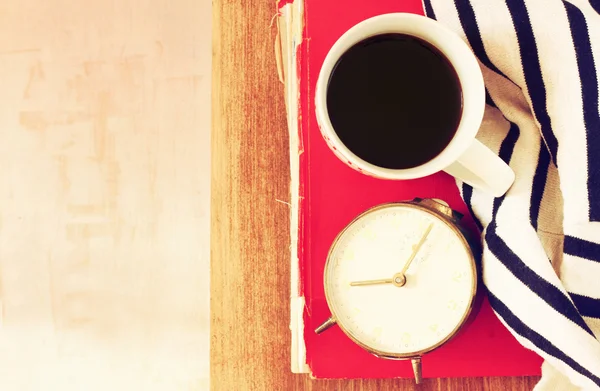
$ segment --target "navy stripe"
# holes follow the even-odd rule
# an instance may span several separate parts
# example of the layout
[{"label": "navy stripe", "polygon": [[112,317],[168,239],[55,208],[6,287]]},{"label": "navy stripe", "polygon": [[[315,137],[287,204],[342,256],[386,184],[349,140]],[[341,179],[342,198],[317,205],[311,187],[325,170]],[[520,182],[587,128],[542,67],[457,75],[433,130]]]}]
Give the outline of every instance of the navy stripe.
[{"label": "navy stripe", "polygon": [[431,4],[431,1],[429,0],[423,0],[424,8],[426,16],[434,20],[436,20],[436,16]]},{"label": "navy stripe", "polygon": [[563,244],[563,252],[566,254],[579,257],[598,262],[600,262],[600,244],[589,241],[575,237],[567,235],[565,234]]},{"label": "navy stripe", "polygon": [[488,292],[489,301],[494,310],[515,333],[528,340],[539,349],[549,355],[552,356],[568,365],[575,371],[588,378],[597,385],[600,386],[600,378],[585,368],[558,348],[547,339],[520,320],[506,305],[490,292]]},{"label": "navy stripe", "polygon": [[593,298],[586,296],[573,293],[569,292],[572,300],[582,316],[597,318],[600,318],[600,299]]},{"label": "navy stripe", "polygon": [[480,232],[483,232],[483,226],[480,221],[476,216],[473,210],[471,201],[473,192],[473,187],[465,183],[463,183],[462,188],[462,193],[463,199],[474,221]]},{"label": "navy stripe", "polygon": [[[509,164],[513,154],[516,143],[520,135],[520,131],[518,126],[514,123],[511,122],[510,128],[506,136],[501,145],[499,152],[499,157],[507,164]],[[499,208],[504,200],[505,195],[494,199],[492,213],[493,218],[494,220]]]},{"label": "navy stripe", "polygon": [[505,77],[506,77],[492,62],[486,53],[474,11],[469,1],[470,0],[455,0],[455,6],[457,10],[461,25],[464,32],[474,53],[483,64],[491,70]]},{"label": "navy stripe", "polygon": [[546,92],[543,80],[535,39],[527,10],[523,0],[506,0],[507,5],[516,31],[519,44],[520,55],[525,79],[527,87],[532,103],[532,108],[537,119],[540,124],[543,137],[549,149],[552,160],[556,163],[556,159],[558,146],[558,142],[552,131],[550,118],[547,112],[546,103]]},{"label": "navy stripe", "polygon": [[598,13],[600,13],[600,0],[589,0],[590,4],[594,10]]},{"label": "navy stripe", "polygon": [[532,186],[532,190],[530,200],[530,223],[537,232],[539,214],[542,200],[546,184],[550,162],[550,156],[546,146],[541,142],[537,166],[533,179]]},{"label": "navy stripe", "polygon": [[576,55],[581,84],[584,120],[586,129],[587,143],[588,181],[587,181],[589,205],[589,221],[600,221],[600,161],[597,156],[600,146],[600,120],[598,86],[598,80],[586,20],[582,12],[575,6],[563,0],[569,22]]},{"label": "navy stripe", "polygon": [[555,310],[580,327],[591,335],[595,335],[584,321],[573,304],[563,292],[540,276],[523,262],[506,244],[502,238],[500,238],[496,231],[496,221],[494,220],[488,225],[485,237],[489,249],[502,264],[520,281]]}]

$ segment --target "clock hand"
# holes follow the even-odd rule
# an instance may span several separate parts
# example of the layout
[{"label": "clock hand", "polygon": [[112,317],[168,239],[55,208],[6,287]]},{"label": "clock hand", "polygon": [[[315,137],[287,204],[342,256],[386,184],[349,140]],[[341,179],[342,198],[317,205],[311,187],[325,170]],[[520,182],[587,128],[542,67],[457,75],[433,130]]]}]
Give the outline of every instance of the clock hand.
[{"label": "clock hand", "polygon": [[419,242],[415,247],[410,257],[404,266],[401,272],[397,273],[390,279],[382,279],[370,280],[356,281],[350,282],[350,286],[363,286],[370,285],[389,284],[393,284],[398,287],[401,287],[405,285],[406,281],[405,273],[416,256],[419,250],[424,243],[429,234],[433,227],[433,223],[428,226],[428,227]]},{"label": "clock hand", "polygon": [[393,279],[377,279],[375,280],[367,280],[350,282],[351,287],[352,286],[359,286],[372,285],[385,284],[389,284],[393,283]]},{"label": "clock hand", "polygon": [[397,286],[403,283],[403,277],[400,273],[396,273],[391,279],[381,279],[371,280],[355,281],[350,283],[351,286],[364,286],[368,285],[389,284],[393,284]]},{"label": "clock hand", "polygon": [[433,222],[428,227],[418,243],[415,247],[411,255],[401,271],[394,276],[400,276],[402,281],[394,284],[400,287],[406,283],[406,279],[405,274],[414,259],[427,238],[433,227]]}]

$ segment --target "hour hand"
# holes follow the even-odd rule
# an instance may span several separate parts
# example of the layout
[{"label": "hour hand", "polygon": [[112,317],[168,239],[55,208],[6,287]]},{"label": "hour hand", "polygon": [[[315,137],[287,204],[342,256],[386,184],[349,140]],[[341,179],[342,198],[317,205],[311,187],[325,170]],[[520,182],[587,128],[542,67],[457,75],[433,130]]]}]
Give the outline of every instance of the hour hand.
[{"label": "hour hand", "polygon": [[377,279],[375,280],[370,280],[356,281],[350,282],[351,287],[352,286],[359,286],[372,285],[385,284],[389,284],[393,283],[393,279]]},{"label": "hour hand", "polygon": [[371,285],[388,284],[392,284],[398,287],[403,286],[406,282],[405,276],[400,273],[396,273],[392,278],[388,279],[367,280],[350,282],[350,286],[362,286]]},{"label": "hour hand", "polygon": [[392,284],[397,287],[402,287],[406,282],[405,276],[401,273],[396,273],[392,278],[388,279],[367,280],[350,282],[350,286],[364,286],[371,285],[388,284]]}]

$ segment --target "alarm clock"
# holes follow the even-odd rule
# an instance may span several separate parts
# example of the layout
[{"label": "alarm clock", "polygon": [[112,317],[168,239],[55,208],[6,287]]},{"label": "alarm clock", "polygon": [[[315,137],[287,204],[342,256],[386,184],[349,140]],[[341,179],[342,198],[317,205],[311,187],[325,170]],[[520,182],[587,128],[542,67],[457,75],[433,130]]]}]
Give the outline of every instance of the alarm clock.
[{"label": "alarm clock", "polygon": [[376,356],[386,359],[411,360],[416,383],[422,381],[421,356],[440,347],[454,337],[475,313],[478,291],[480,246],[471,239],[460,222],[462,215],[451,209],[447,203],[438,199],[417,199],[409,201],[384,204],[372,208],[359,215],[338,234],[330,248],[324,270],[324,290],[331,316],[314,331],[319,334],[335,324],[355,343]]}]

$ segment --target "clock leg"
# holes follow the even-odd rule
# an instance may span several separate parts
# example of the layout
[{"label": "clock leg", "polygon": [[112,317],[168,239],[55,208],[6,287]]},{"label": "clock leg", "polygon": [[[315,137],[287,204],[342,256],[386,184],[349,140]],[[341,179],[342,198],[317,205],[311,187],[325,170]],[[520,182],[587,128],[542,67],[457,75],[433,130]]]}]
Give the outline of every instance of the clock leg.
[{"label": "clock leg", "polygon": [[422,380],[422,370],[421,357],[416,357],[411,359],[412,366],[416,384],[420,384]]},{"label": "clock leg", "polygon": [[319,334],[336,324],[336,320],[332,317],[328,318],[325,322],[315,329],[315,333],[318,334]]}]

